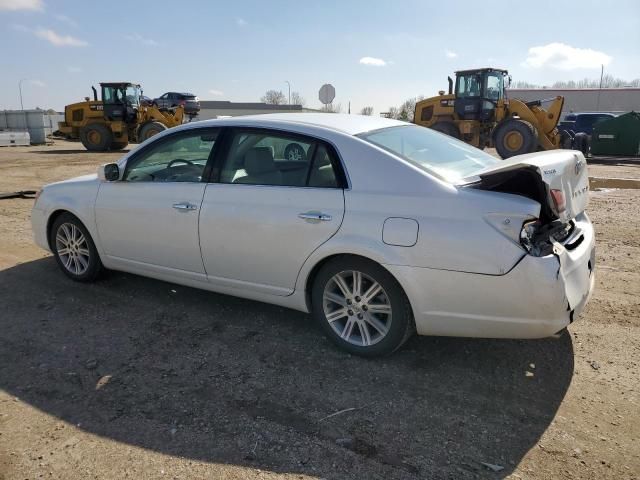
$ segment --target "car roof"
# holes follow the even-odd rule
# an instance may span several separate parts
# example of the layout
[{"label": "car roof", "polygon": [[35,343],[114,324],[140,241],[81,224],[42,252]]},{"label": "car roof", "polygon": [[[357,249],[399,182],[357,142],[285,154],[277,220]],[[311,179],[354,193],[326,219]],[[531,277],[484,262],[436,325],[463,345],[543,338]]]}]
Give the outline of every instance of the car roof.
[{"label": "car roof", "polygon": [[242,116],[220,119],[192,122],[185,125],[200,126],[241,126],[270,127],[285,126],[293,124],[314,126],[354,135],[389,127],[410,125],[409,123],[380,117],[359,115],[327,113],[276,113],[274,114],[266,114]]}]

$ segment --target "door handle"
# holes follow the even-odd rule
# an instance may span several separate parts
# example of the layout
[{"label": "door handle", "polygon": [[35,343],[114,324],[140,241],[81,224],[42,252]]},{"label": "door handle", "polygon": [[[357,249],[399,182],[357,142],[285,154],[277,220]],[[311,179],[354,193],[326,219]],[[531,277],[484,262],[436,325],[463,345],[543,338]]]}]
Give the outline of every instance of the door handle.
[{"label": "door handle", "polygon": [[176,203],[172,205],[173,208],[179,210],[183,210],[192,211],[197,209],[197,206],[193,204],[186,202],[182,203]]},{"label": "door handle", "polygon": [[319,212],[307,212],[298,214],[299,218],[304,220],[321,221],[331,221],[332,217],[331,215],[326,214]]}]

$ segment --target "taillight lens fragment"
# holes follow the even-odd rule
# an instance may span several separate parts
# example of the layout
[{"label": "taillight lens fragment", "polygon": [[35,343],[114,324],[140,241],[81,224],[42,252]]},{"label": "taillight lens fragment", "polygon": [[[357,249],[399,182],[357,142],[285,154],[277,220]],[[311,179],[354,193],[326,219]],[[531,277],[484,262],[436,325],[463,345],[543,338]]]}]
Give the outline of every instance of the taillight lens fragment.
[{"label": "taillight lens fragment", "polygon": [[551,189],[550,193],[554,204],[555,209],[557,214],[563,213],[566,209],[566,202],[563,190]]}]

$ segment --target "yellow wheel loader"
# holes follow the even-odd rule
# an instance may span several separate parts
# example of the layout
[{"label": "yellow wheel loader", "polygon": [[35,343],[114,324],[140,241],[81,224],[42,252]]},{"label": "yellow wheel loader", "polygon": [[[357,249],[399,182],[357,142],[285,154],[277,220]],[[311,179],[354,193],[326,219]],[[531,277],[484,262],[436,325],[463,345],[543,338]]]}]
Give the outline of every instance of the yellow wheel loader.
[{"label": "yellow wheel loader", "polygon": [[131,142],[141,142],[162,131],[183,123],[185,109],[181,106],[174,109],[160,109],[154,106],[141,106],[140,101],[141,90],[140,85],[124,82],[116,83],[101,83],[101,101],[97,97],[97,90],[93,87],[93,101],[86,97],[84,102],[67,105],[65,109],[65,122],[59,122],[58,131],[67,138],[80,140],[88,151],[103,151],[123,149]]},{"label": "yellow wheel loader", "polygon": [[[439,96],[426,99],[415,104],[414,123],[433,129],[462,140],[479,148],[495,147],[502,159],[539,150],[548,150],[571,146],[571,138],[560,133],[556,128],[563,108],[564,98],[559,96],[552,99],[527,102],[506,97],[505,80],[511,80],[506,70],[490,68],[456,71],[455,90],[453,80],[449,77],[449,90],[447,95],[444,91],[439,91]],[[546,109],[542,107],[542,102],[552,102]]]}]

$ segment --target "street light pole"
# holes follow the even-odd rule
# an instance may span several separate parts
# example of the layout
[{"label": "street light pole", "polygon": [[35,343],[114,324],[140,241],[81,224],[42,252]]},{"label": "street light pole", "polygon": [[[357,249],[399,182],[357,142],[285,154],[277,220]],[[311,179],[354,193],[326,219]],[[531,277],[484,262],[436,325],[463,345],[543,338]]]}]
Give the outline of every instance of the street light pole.
[{"label": "street light pole", "polygon": [[288,87],[288,105],[291,105],[291,88],[289,80],[284,82],[287,83]]},{"label": "street light pole", "polygon": [[23,103],[22,88],[22,83],[28,79],[22,78],[24,79],[20,79],[19,84],[19,90],[20,98],[21,110],[24,111]]}]

